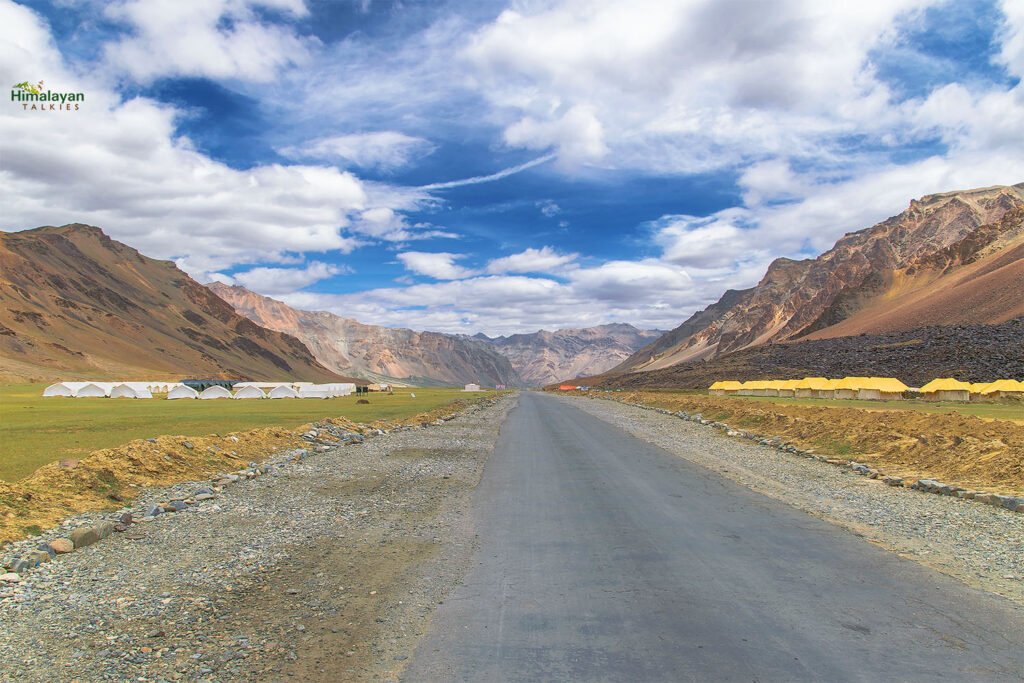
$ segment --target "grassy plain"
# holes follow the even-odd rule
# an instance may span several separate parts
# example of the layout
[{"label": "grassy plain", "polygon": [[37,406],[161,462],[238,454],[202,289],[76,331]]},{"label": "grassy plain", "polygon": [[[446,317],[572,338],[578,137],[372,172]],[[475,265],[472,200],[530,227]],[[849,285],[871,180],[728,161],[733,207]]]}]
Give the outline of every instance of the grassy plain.
[{"label": "grassy plain", "polygon": [[[787,406],[830,407],[856,408],[874,411],[906,410],[930,413],[971,415],[984,419],[1008,420],[1024,424],[1024,403],[1008,400],[1004,402],[992,401],[970,402],[929,402],[918,399],[891,401],[819,399],[811,398],[794,398],[759,396],[737,396],[728,397],[758,402],[764,402]],[[654,394],[703,396],[708,396],[707,391],[688,390],[652,389],[644,391]]]},{"label": "grassy plain", "polygon": [[82,457],[95,450],[114,447],[135,439],[169,435],[195,436],[235,432],[270,426],[294,427],[329,417],[344,417],[355,422],[371,422],[377,420],[398,420],[431,410],[461,398],[482,396],[487,394],[467,394],[458,389],[444,388],[399,389],[393,395],[374,393],[365,396],[371,403],[358,406],[356,395],[327,399],[237,400],[166,400],[161,397],[150,400],[128,399],[42,397],[43,384],[1,384],[0,389],[0,480],[16,481],[32,473],[37,467],[63,458]]}]

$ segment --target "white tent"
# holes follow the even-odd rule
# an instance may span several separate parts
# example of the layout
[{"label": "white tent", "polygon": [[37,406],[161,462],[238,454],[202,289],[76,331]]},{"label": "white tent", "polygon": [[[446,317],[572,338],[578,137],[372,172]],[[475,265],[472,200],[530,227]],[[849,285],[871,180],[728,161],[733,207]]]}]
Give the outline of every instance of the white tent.
[{"label": "white tent", "polygon": [[145,386],[132,386],[133,383],[122,383],[112,388],[110,394],[110,398],[147,398],[151,399],[153,397],[151,391]]},{"label": "white tent", "polygon": [[248,385],[236,389],[234,396],[235,399],[262,399],[267,397],[263,390],[255,386]]},{"label": "white tent", "polygon": [[76,391],[74,395],[76,398],[99,397],[106,397],[112,387],[108,388],[104,388],[103,383],[87,383]]},{"label": "white tent", "polygon": [[328,387],[324,385],[311,385],[307,386],[300,386],[298,390],[298,398],[318,398],[325,399],[330,397],[330,392]]},{"label": "white tent", "polygon": [[72,397],[80,389],[88,384],[88,382],[69,382],[65,381],[52,384],[45,388],[43,394],[44,397],[57,396]]},{"label": "white tent", "polygon": [[167,399],[194,399],[198,397],[198,392],[190,387],[183,385],[178,385],[170,389],[167,393]]},{"label": "white tent", "polygon": [[232,398],[232,394],[231,391],[220,385],[212,385],[201,392],[198,397],[199,399],[206,400],[226,398]]},{"label": "white tent", "polygon": [[470,383],[465,385],[464,391],[469,392],[476,392],[481,390],[480,386],[474,383]]},{"label": "white tent", "polygon": [[292,387],[285,385],[280,385],[271,390],[266,396],[271,399],[292,398],[298,398],[299,394]]}]

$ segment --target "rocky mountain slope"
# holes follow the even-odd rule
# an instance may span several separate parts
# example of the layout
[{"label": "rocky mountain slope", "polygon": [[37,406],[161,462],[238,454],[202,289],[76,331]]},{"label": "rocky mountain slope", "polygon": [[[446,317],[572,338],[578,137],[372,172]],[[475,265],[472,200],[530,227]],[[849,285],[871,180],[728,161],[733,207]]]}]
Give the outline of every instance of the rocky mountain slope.
[{"label": "rocky mountain slope", "polygon": [[167,261],[154,260],[106,236],[99,228],[78,224],[8,233],[0,232],[0,375],[5,381],[68,379],[173,379],[198,376],[231,379],[298,379],[310,381],[339,381],[339,376],[320,365],[295,337],[265,329],[237,314],[229,305]]},{"label": "rocky mountain slope", "polygon": [[619,364],[638,350],[661,336],[662,332],[655,330],[641,330],[628,324],[616,323],[587,328],[558,330],[553,332],[543,330],[528,334],[518,334],[493,338],[477,335],[510,360],[512,365],[524,380],[532,386],[538,386],[577,376],[602,373]]},{"label": "rocky mountain slope", "polygon": [[868,376],[897,377],[910,386],[920,386],[937,377],[952,377],[971,382],[985,382],[1000,378],[1024,378],[1024,315],[996,325],[966,325],[932,326],[885,333],[802,340],[777,344],[771,343],[734,352],[703,362],[678,364],[669,368],[643,372],[599,375],[578,382],[606,388],[664,388],[705,389],[716,380],[753,380],[823,376],[827,377]]},{"label": "rocky mountain slope", "polygon": [[521,386],[523,381],[507,359],[482,340],[433,332],[418,332],[403,328],[390,328],[370,325],[322,311],[313,312],[294,309],[279,301],[254,293],[241,286],[230,286],[215,282],[208,285],[209,289],[231,305],[239,313],[265,327],[294,335],[306,344],[320,362],[333,370],[372,380],[403,380],[416,385],[461,385],[471,382],[487,385]]},{"label": "rocky mountain slope", "polygon": [[1021,296],[1024,273],[1024,183],[1013,185],[931,195],[912,202],[907,210],[873,227],[845,235],[832,249],[817,258],[798,261],[782,258],[773,262],[758,286],[745,290],[728,292],[717,302],[614,368],[612,372],[650,371],[705,360],[770,342],[905,330],[928,324],[984,325],[1003,322],[1024,313],[1024,300]]}]

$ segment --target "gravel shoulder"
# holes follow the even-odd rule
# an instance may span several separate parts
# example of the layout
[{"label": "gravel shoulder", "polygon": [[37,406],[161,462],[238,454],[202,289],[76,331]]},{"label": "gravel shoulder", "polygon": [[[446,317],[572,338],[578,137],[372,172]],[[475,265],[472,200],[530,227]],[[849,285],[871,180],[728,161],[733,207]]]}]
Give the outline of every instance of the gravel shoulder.
[{"label": "gravel shoulder", "polygon": [[[203,681],[270,680],[384,680],[397,678],[436,607],[462,579],[477,545],[468,504],[515,397],[505,396],[490,406],[476,406],[440,426],[396,432],[333,449],[226,488],[214,498],[179,513],[161,515],[78,551],[39,566],[15,586],[0,586],[0,681],[77,680]],[[166,501],[191,485],[148,490],[146,498]]]},{"label": "gravel shoulder", "polygon": [[1024,606],[1024,515],[959,499],[886,486],[880,481],[854,475],[847,469],[779,452],[774,449],[724,435],[707,426],[611,400],[559,396],[563,400],[642,439],[770,497],[782,500],[812,515],[842,526],[875,544],[958,579],[966,584],[998,594]]}]

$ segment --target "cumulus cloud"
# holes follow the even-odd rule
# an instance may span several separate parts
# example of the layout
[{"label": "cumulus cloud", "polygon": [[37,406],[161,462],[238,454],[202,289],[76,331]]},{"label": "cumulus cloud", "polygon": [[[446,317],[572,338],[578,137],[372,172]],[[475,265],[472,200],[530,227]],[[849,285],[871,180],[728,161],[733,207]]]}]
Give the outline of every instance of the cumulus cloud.
[{"label": "cumulus cloud", "polygon": [[552,247],[545,246],[540,249],[529,248],[519,253],[491,260],[486,267],[486,272],[492,274],[511,273],[549,272],[573,262],[579,254],[558,254]]},{"label": "cumulus cloud", "polygon": [[238,272],[229,277],[222,276],[213,278],[229,284],[240,284],[253,291],[270,296],[293,292],[320,281],[340,274],[353,272],[348,267],[314,261],[303,268],[282,268],[258,267],[242,272]]},{"label": "cumulus cloud", "polygon": [[299,36],[289,28],[278,23],[267,23],[260,19],[257,9],[271,10],[293,19],[306,16],[308,12],[302,0],[121,0],[106,6],[105,13],[110,19],[128,24],[133,34],[104,46],[108,66],[116,72],[126,73],[141,82],[150,82],[162,76],[192,76],[218,78],[235,78],[251,81],[270,81],[286,66],[306,62],[317,41]]},{"label": "cumulus cloud", "polygon": [[434,253],[411,251],[398,253],[397,257],[409,271],[440,280],[452,280],[465,278],[475,274],[475,271],[455,264],[456,260],[464,258],[464,255],[444,252]]},{"label": "cumulus cloud", "polygon": [[7,226],[17,229],[74,222],[92,223],[150,256],[175,259],[188,272],[201,279],[239,264],[287,263],[294,253],[321,252],[349,253],[369,238],[402,230],[395,210],[416,205],[424,194],[375,184],[369,186],[350,173],[326,166],[270,164],[236,170],[199,152],[188,138],[175,134],[176,109],[142,97],[123,101],[100,81],[67,68],[44,22],[28,8],[8,3],[0,5],[0,76],[13,83],[39,73],[53,89],[87,93],[79,111],[34,113],[12,106],[0,108],[0,139],[4,139],[0,191]]},{"label": "cumulus cloud", "polygon": [[278,151],[288,158],[303,159],[318,159],[335,161],[364,168],[373,168],[383,170],[392,170],[408,165],[411,161],[431,153],[436,148],[433,144],[422,138],[410,136],[394,131],[381,131],[368,133],[344,135],[316,139],[297,146],[284,147]]}]

